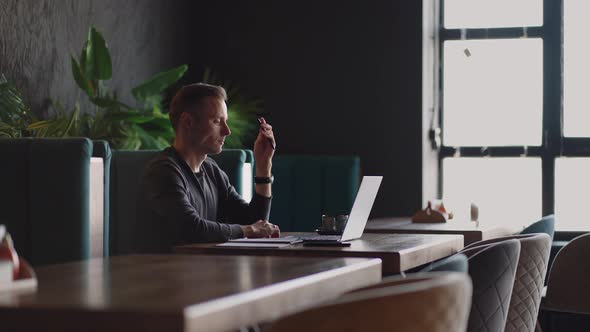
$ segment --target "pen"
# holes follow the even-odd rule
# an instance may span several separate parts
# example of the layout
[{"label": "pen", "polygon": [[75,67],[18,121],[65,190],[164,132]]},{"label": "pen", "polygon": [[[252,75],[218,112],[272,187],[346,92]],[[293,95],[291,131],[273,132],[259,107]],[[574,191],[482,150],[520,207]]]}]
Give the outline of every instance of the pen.
[{"label": "pen", "polygon": [[[271,146],[274,151],[276,148],[275,144],[271,138],[267,137],[267,139]],[[262,120],[261,119],[263,118],[259,117],[258,120],[259,124],[262,124]]]}]

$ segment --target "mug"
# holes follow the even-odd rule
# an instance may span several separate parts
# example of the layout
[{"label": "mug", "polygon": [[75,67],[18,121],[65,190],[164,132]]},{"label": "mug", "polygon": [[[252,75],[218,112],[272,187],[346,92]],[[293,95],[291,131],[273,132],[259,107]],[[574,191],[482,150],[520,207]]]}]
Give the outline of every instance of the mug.
[{"label": "mug", "polygon": [[346,226],[349,216],[350,215],[337,215],[335,218],[335,228],[336,232],[342,233],[344,230]]},{"label": "mug", "polygon": [[335,231],[336,229],[336,224],[335,217],[333,216],[322,215],[322,222],[321,226],[322,230],[327,231]]}]

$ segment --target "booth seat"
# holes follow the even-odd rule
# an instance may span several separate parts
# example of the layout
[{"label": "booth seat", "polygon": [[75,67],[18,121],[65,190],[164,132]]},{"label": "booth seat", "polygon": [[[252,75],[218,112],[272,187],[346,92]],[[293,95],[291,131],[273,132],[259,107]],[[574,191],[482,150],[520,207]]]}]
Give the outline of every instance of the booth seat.
[{"label": "booth seat", "polygon": [[273,197],[270,221],[280,227],[282,231],[314,231],[321,223],[321,214],[331,215],[348,214],[354,201],[358,188],[360,177],[360,158],[356,156],[317,156],[295,155],[275,155],[273,159],[273,167],[274,183],[272,188]]},{"label": "booth seat", "polygon": [[[64,262],[89,258],[93,252],[101,257],[104,243],[108,243],[108,238],[103,238],[102,234],[108,227],[108,216],[103,216],[103,211],[91,211],[91,162],[95,145],[97,154],[108,158],[110,151],[106,142],[93,142],[86,138],[42,139],[29,138],[19,139],[0,139],[0,154],[2,158],[0,177],[1,188],[0,193],[0,224],[5,224],[13,238],[17,252],[34,265],[38,265]],[[92,199],[98,204],[105,197],[101,197]],[[97,227],[97,234],[91,234],[92,229]]]},{"label": "booth seat", "polygon": [[[147,163],[161,151],[155,150],[127,151],[123,150],[114,150],[112,159],[110,177],[110,255],[126,254],[136,252],[135,239],[142,236],[141,221],[137,220],[136,214],[137,208],[137,201],[139,185],[143,171]],[[247,165],[253,161],[253,155],[251,150],[225,149],[222,153],[210,156],[228,175],[230,182],[243,197],[251,197],[252,191],[252,168]]]}]

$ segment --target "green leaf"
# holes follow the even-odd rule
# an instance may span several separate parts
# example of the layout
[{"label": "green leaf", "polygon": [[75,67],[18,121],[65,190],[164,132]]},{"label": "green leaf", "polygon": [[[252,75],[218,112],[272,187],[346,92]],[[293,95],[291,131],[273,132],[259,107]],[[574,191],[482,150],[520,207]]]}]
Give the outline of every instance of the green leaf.
[{"label": "green leaf", "polygon": [[72,72],[75,80],[79,87],[91,98],[94,94],[93,89],[81,70],[80,66],[74,57],[72,55],[71,60]]},{"label": "green leaf", "polygon": [[80,57],[80,63],[79,63],[81,71],[86,74],[86,65],[87,61],[86,60],[86,56],[88,45],[88,41],[86,41],[82,49]]},{"label": "green leaf", "polygon": [[188,65],[183,65],[176,68],[157,74],[147,81],[136,87],[132,91],[133,96],[140,102],[144,102],[148,98],[152,96],[157,95],[161,93],[168,87],[180,79],[184,74],[188,68]]},{"label": "green leaf", "polygon": [[112,76],[112,66],[110,53],[103,37],[93,26],[89,29],[86,53],[86,76],[91,80],[109,80]]},{"label": "green leaf", "polygon": [[108,98],[103,98],[97,97],[95,98],[91,98],[90,101],[96,105],[103,108],[114,109],[114,110],[123,109],[131,109],[131,107],[119,101]]},{"label": "green leaf", "polygon": [[21,137],[21,131],[16,128],[8,124],[1,122],[0,123],[0,138],[17,138]]}]

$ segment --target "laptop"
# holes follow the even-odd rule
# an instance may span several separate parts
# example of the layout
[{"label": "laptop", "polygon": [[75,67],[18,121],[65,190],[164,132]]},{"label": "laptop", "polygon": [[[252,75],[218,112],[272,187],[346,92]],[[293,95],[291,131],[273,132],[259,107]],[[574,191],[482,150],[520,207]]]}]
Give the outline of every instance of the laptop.
[{"label": "laptop", "polygon": [[315,235],[311,237],[306,237],[302,238],[304,245],[339,245],[346,246],[350,245],[349,241],[360,238],[363,233],[383,177],[381,176],[364,176],[361,183],[351,210],[349,216],[348,221],[343,231],[342,235]]},{"label": "laptop", "polygon": [[269,246],[272,244],[281,245],[287,245],[302,242],[306,245],[345,246],[351,245],[348,241],[360,238],[362,235],[365,227],[383,177],[381,176],[364,176],[362,180],[354,202],[346,225],[342,235],[323,235],[291,236],[276,238],[251,238],[235,239],[219,245],[220,246],[239,246],[248,244],[253,247],[262,246]]}]

